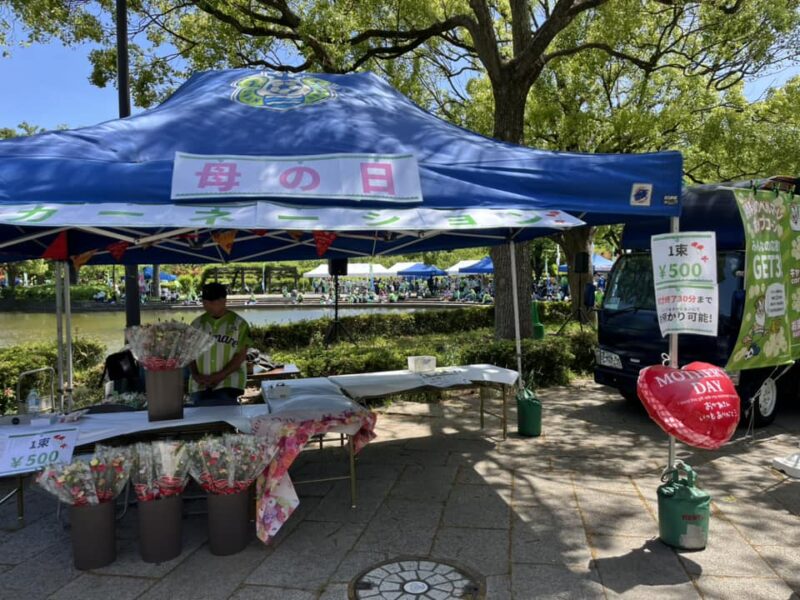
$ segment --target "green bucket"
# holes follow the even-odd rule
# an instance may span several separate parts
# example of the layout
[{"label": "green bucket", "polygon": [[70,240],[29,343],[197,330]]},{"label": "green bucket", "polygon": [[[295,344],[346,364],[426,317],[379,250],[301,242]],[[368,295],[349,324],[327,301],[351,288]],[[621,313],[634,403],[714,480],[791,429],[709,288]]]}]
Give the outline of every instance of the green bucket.
[{"label": "green bucket", "polygon": [[[707,544],[710,513],[710,496],[695,485],[697,475],[690,466],[678,461],[673,469],[665,473],[662,477],[663,484],[657,489],[658,501],[659,535],[662,542],[669,546],[683,550],[703,550]],[[681,473],[686,475],[681,478]]]},{"label": "green bucket", "polygon": [[522,389],[517,392],[516,396],[518,417],[518,432],[521,436],[530,437],[536,437],[541,435],[542,406],[534,392],[528,389]]}]

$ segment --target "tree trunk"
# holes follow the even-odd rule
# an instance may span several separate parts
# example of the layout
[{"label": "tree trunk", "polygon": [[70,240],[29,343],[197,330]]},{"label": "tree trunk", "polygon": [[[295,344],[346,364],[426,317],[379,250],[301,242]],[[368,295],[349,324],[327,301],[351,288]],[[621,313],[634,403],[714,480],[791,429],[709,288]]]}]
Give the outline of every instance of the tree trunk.
[{"label": "tree trunk", "polygon": [[[582,310],[585,285],[593,281],[593,271],[591,261],[591,250],[595,227],[585,226],[562,232],[555,238],[564,251],[568,266],[568,276],[572,314],[578,316],[581,323],[589,323],[593,321],[594,313]],[[576,273],[576,258],[579,253],[589,253],[589,268],[588,273]]]},{"label": "tree trunk", "polygon": [[[515,331],[509,245],[493,246],[491,253],[494,269],[495,299],[495,337],[499,339],[514,339]],[[532,281],[530,265],[530,252],[529,243],[515,244],[515,258],[517,266],[517,294],[519,306],[520,332],[522,338],[532,336],[531,307],[531,297]]]},{"label": "tree trunk", "polygon": [[[520,144],[523,138],[524,116],[528,87],[507,77],[506,81],[492,84],[495,106],[494,137],[500,140]],[[505,244],[491,248],[491,255],[494,266],[495,298],[495,337],[499,339],[514,339],[515,335],[509,247]],[[523,338],[532,336],[532,326],[530,317],[532,301],[532,281],[529,242],[516,243],[517,290],[519,305],[521,335]]]},{"label": "tree trunk", "polygon": [[151,283],[152,295],[157,301],[161,298],[160,279],[160,265],[156,264],[152,264],[152,279]]}]

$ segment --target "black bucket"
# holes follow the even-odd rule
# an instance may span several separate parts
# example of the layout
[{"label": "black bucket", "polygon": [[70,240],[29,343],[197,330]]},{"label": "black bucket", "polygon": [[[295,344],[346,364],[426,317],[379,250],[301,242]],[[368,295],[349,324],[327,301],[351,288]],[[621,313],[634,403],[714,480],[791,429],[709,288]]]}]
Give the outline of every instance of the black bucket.
[{"label": "black bucket", "polygon": [[208,494],[208,503],[209,548],[212,554],[221,556],[234,554],[243,550],[251,540],[252,527],[249,521],[249,502],[251,498],[249,488],[235,494]]},{"label": "black bucket", "polygon": [[148,421],[183,419],[184,378],[182,369],[173,369],[171,370],[155,371],[145,370],[145,382],[148,407]]},{"label": "black bucket", "polygon": [[138,501],[139,535],[140,553],[143,561],[150,563],[166,562],[180,555],[182,548],[182,497],[181,494],[151,501]]},{"label": "black bucket", "polygon": [[76,569],[83,570],[100,568],[112,563],[116,559],[115,520],[115,503],[111,501],[94,505],[72,506],[70,512],[71,534],[74,564]]}]

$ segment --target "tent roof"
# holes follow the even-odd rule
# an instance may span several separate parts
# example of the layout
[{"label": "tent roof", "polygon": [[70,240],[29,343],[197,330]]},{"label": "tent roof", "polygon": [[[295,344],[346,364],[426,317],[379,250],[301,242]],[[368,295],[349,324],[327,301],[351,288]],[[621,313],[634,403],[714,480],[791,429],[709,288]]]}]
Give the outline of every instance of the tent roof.
[{"label": "tent roof", "polygon": [[[392,275],[387,269],[378,263],[360,263],[348,262],[346,277],[364,277],[375,276],[373,277]],[[303,277],[311,278],[330,277],[328,269],[328,263],[323,263],[312,270],[303,274]]]},{"label": "tent roof", "polygon": [[489,274],[494,272],[492,257],[484,257],[484,258],[472,265],[461,268],[459,273],[468,274]]},{"label": "tent roof", "polygon": [[414,265],[418,263],[410,262],[398,262],[387,269],[392,273],[397,273]]},{"label": "tent roof", "polygon": [[[677,216],[682,157],[676,152],[635,155],[593,155],[547,152],[495,141],[451,125],[422,110],[373,74],[281,74],[241,69],[196,73],[160,106],[131,117],[71,131],[58,131],[0,142],[0,225],[0,260],[39,257],[54,235],[42,235],[42,228],[71,227],[69,254],[101,249],[114,241],[128,241],[132,247],[122,262],[211,262],[315,258],[316,243],[293,240],[286,232],[317,230],[343,232],[325,256],[362,256],[504,243],[512,233],[520,240],[542,234],[542,230],[579,224],[549,210],[566,210],[588,222],[611,222],[648,215]],[[232,253],[223,255],[208,234],[209,230],[266,230],[269,234],[238,235]],[[92,258],[93,263],[115,261],[102,251]],[[413,193],[400,194],[401,182],[409,183]],[[199,229],[199,238],[177,238]],[[391,231],[394,235],[376,235],[375,231]]]},{"label": "tent roof", "polygon": [[[592,263],[593,271],[598,272],[606,272],[610,271],[615,261],[607,259],[601,255],[595,253],[592,257]],[[563,265],[559,265],[558,270],[559,273],[568,273],[568,266],[564,263]]]},{"label": "tent roof", "polygon": [[459,261],[447,269],[445,270],[449,274],[454,275],[458,274],[460,269],[466,267],[473,265],[479,261],[477,260],[463,260]]},{"label": "tent roof", "polygon": [[416,263],[410,267],[398,272],[398,275],[405,277],[422,277],[441,276],[446,275],[446,272],[435,266],[422,263]]}]

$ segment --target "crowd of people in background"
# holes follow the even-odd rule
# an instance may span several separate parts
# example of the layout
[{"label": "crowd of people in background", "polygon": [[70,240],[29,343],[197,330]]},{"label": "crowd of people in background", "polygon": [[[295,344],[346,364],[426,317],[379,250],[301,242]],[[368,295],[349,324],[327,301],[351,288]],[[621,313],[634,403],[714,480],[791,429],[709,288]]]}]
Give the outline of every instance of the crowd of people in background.
[{"label": "crowd of people in background", "polygon": [[[420,278],[412,279],[395,277],[389,278],[384,277],[369,279],[347,278],[339,281],[339,298],[341,302],[358,303],[395,303],[407,300],[433,299],[492,304],[494,297],[494,286],[491,276],[476,276],[454,277],[440,277]],[[312,291],[319,296],[320,304],[332,304],[335,299],[334,283],[332,278],[317,278],[312,281]],[[284,298],[288,292],[284,289]],[[289,300],[295,301],[289,294]]]}]

